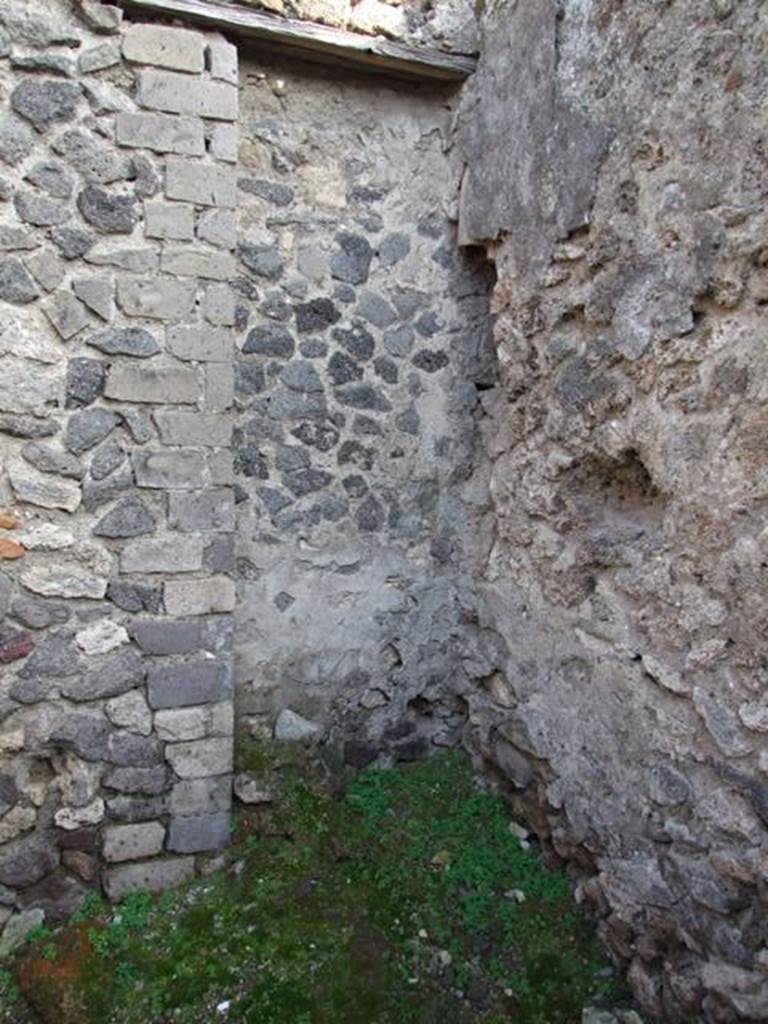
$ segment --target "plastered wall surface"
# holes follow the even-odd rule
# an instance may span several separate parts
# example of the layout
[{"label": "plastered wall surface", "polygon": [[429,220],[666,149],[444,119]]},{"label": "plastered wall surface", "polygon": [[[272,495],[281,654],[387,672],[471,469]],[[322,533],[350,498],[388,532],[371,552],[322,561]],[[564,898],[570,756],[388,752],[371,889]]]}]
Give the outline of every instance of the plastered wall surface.
[{"label": "plastered wall surface", "polygon": [[481,69],[465,95],[460,134],[467,166],[462,189],[461,235],[468,241],[486,240],[500,275],[493,299],[501,385],[488,399],[485,431],[496,520],[496,540],[479,588],[482,622],[504,638],[508,653],[472,703],[470,744],[507,779],[514,799],[558,852],[583,870],[582,896],[602,915],[602,935],[629,967],[629,979],[647,1012],[672,1021],[756,1021],[768,1018],[765,896],[768,813],[765,600],[766,181],[764,138],[766,6],[757,2],[623,3],[493,4],[486,15]]}]

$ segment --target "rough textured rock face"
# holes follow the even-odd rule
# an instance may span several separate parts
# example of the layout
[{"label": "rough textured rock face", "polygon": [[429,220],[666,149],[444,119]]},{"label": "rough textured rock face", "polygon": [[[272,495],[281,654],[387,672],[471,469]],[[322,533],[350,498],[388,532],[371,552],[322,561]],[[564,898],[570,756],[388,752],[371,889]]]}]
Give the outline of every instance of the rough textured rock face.
[{"label": "rough textured rock face", "polygon": [[647,1010],[674,1022],[767,1019],[765,893],[768,808],[765,613],[765,303],[768,297],[764,131],[766,7],[758,2],[566,2],[495,4],[485,16],[482,68],[465,97],[461,135],[467,165],[461,200],[462,238],[487,243],[499,270],[494,300],[501,383],[487,398],[486,441],[497,530],[480,586],[481,621],[503,638],[506,652],[481,693],[470,696],[471,744],[507,780],[514,799],[559,853],[583,867],[583,894],[603,915],[602,931],[611,949],[630,962],[630,981]]},{"label": "rough textured rock face", "polygon": [[476,8],[472,0],[224,0],[234,6],[255,8],[266,13],[304,20],[367,35],[377,35],[412,44],[429,46],[466,54],[476,54],[479,44]]},{"label": "rough textured rock face", "polygon": [[227,842],[233,722],[231,537],[234,529],[231,458],[234,341],[225,314],[233,257],[206,241],[203,224],[234,203],[237,118],[236,52],[223,38],[186,30],[123,25],[117,8],[88,3],[4,3],[0,12],[0,723],[0,925],[6,926],[0,948],[8,948],[28,923],[68,915],[87,888],[100,884],[114,897],[137,883],[153,889],[193,874],[196,854]]},{"label": "rough textured rock face", "polygon": [[464,666],[461,655],[474,631],[470,580],[478,568],[484,517],[488,516],[487,477],[478,430],[478,386],[490,386],[496,376],[487,321],[489,274],[475,256],[460,254],[451,221],[459,167],[446,153],[453,96],[409,84],[400,88],[363,79],[253,60],[242,67],[237,303],[234,315],[240,338],[236,370],[235,468],[237,483],[237,662],[240,714],[252,730],[270,732],[277,713],[286,708],[331,727],[331,744],[349,764],[360,766],[384,751],[410,759],[459,740],[467,711],[445,680],[468,684],[474,668]]}]

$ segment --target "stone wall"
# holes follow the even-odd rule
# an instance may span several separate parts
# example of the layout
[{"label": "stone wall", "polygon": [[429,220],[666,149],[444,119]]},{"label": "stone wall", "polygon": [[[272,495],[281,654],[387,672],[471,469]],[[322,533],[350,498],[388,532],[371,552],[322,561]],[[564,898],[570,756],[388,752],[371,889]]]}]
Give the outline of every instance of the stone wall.
[{"label": "stone wall", "polygon": [[470,695],[470,744],[506,781],[513,800],[557,853],[580,867],[583,897],[602,914],[602,933],[613,952],[629,963],[629,979],[647,1011],[674,1022],[768,1020],[766,900],[768,796],[765,561],[766,395],[765,303],[768,298],[766,234],[765,68],[768,10],[762,2],[724,0],[618,3],[612,0],[493,4],[486,16],[481,68],[465,97],[461,134],[467,166],[462,197],[462,237],[487,246],[499,270],[494,302],[501,385],[487,396],[486,446],[491,459],[497,536],[480,585],[481,621],[504,638],[506,653],[480,693]]},{"label": "stone wall", "polygon": [[197,852],[219,848],[228,840],[233,720],[233,475],[231,454],[234,308],[231,243],[221,240],[235,220],[238,101],[236,49],[219,37],[155,26],[124,26],[118,9],[96,3],[9,3],[0,10],[0,615],[0,923],[27,908],[26,922],[65,915],[100,878],[111,897],[137,884],[155,888],[192,875]]},{"label": "stone wall", "polygon": [[[489,274],[478,257],[458,253],[453,216],[459,171],[454,154],[447,154],[455,95],[412,84],[401,86],[243,55],[241,97],[238,318],[240,348],[236,369],[235,465],[238,505],[237,665],[240,715],[253,732],[271,734],[276,717],[279,735],[292,728],[325,727],[333,755],[359,766],[388,750],[394,757],[414,757],[458,740],[465,721],[465,706],[453,693],[452,682],[469,681],[460,656],[471,628],[471,578],[480,563],[488,514],[487,478],[478,435],[478,390],[496,378],[487,319]],[[313,724],[297,724],[288,710]]]},{"label": "stone wall", "polygon": [[255,8],[266,13],[312,22],[367,35],[380,35],[403,42],[467,54],[476,54],[479,44],[476,6],[473,0],[223,0],[233,6]]}]

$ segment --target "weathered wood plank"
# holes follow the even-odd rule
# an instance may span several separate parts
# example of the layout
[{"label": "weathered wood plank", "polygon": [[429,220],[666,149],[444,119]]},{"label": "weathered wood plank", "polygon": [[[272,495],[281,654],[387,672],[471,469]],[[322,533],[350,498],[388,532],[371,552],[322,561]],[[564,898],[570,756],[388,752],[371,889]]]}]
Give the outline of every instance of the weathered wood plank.
[{"label": "weathered wood plank", "polygon": [[213,0],[122,0],[123,6],[160,14],[173,15],[249,38],[262,40],[323,56],[327,59],[360,65],[398,75],[449,81],[462,81],[474,72],[476,65],[474,58],[390,41],[382,37],[367,36],[313,23],[283,18]]}]

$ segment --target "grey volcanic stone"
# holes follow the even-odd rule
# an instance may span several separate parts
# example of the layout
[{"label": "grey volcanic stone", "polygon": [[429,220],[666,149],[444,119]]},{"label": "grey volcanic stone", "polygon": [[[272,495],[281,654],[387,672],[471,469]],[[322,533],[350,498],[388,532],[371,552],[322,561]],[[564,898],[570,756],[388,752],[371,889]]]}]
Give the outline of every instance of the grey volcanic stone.
[{"label": "grey volcanic stone", "polygon": [[131,175],[131,166],[128,158],[97,139],[79,130],[70,130],[55,140],[52,146],[53,150],[67,161],[88,183],[106,184],[125,179]]},{"label": "grey volcanic stone", "polygon": [[39,295],[36,285],[20,260],[14,257],[0,260],[0,300],[19,305],[24,305],[33,302]]},{"label": "grey volcanic stone", "polygon": [[449,364],[450,359],[446,352],[440,350],[436,351],[426,349],[419,352],[413,357],[411,361],[414,366],[429,373],[435,373]]},{"label": "grey volcanic stone", "polygon": [[43,132],[53,123],[70,121],[74,116],[78,102],[82,94],[79,85],[48,80],[29,79],[18,85],[11,95],[11,107],[21,116],[32,123],[38,131]]},{"label": "grey volcanic stone", "polygon": [[291,362],[282,368],[280,375],[280,379],[285,385],[293,390],[304,392],[322,392],[324,387],[316,369],[310,362],[300,360]]},{"label": "grey volcanic stone", "polygon": [[95,762],[104,760],[106,754],[110,728],[106,719],[102,714],[79,712],[68,713],[51,734],[52,741],[70,748],[80,757],[87,761]]},{"label": "grey volcanic stone", "polygon": [[59,424],[52,419],[26,415],[0,414],[0,433],[4,433],[14,437],[23,438],[35,438],[52,436],[59,431]]},{"label": "grey volcanic stone", "polygon": [[80,480],[84,474],[84,469],[79,460],[70,455],[53,447],[52,445],[40,442],[30,442],[23,447],[21,454],[26,461],[42,472],[55,474]]},{"label": "grey volcanic stone", "polygon": [[58,866],[58,856],[51,841],[39,834],[8,843],[0,853],[0,884],[16,889],[30,886],[52,872]]},{"label": "grey volcanic stone", "polygon": [[91,478],[86,478],[83,484],[82,493],[82,503],[85,510],[91,513],[103,505],[113,501],[125,491],[131,489],[134,485],[133,475],[129,468],[119,474],[114,475],[103,481],[96,481]]},{"label": "grey volcanic stone", "polygon": [[68,340],[80,332],[89,322],[88,314],[85,306],[70,292],[63,290],[54,293],[41,304],[46,315],[58,333],[64,340]]},{"label": "grey volcanic stone", "polygon": [[171,817],[167,843],[167,849],[182,853],[190,853],[220,849],[229,843],[230,825],[229,813],[222,812],[214,814],[200,815],[186,817]]},{"label": "grey volcanic stone", "polygon": [[337,388],[335,392],[337,399],[342,405],[349,406],[354,408],[385,412],[391,410],[391,405],[381,392],[368,383],[348,384]]},{"label": "grey volcanic stone", "polygon": [[41,287],[50,292],[58,288],[64,278],[64,265],[57,255],[48,247],[24,258],[26,267]]},{"label": "grey volcanic stone", "polygon": [[243,354],[256,354],[285,359],[292,357],[295,351],[295,342],[289,331],[281,325],[271,323],[256,326],[249,333],[242,349]]},{"label": "grey volcanic stone", "polygon": [[115,194],[94,186],[89,186],[78,195],[78,207],[84,219],[102,233],[111,234],[130,234],[138,220],[135,197]]},{"label": "grey volcanic stone", "polygon": [[338,321],[341,315],[338,309],[330,299],[324,298],[318,298],[296,306],[296,314],[297,328],[300,333],[307,333],[313,331],[322,331]]},{"label": "grey volcanic stone", "polygon": [[445,325],[442,319],[433,311],[425,311],[420,315],[415,324],[417,332],[423,337],[427,338],[435,336],[443,329]]},{"label": "grey volcanic stone", "polygon": [[114,439],[110,439],[95,452],[92,458],[90,468],[90,475],[95,480],[102,480],[109,476],[124,463],[126,456],[124,451]]},{"label": "grey volcanic stone", "polygon": [[360,361],[367,361],[373,356],[375,348],[375,342],[373,337],[363,324],[358,321],[350,328],[335,328],[332,332],[332,337],[336,341],[352,355]]},{"label": "grey volcanic stone", "polygon": [[[102,518],[96,526],[93,531],[96,536],[102,536],[110,538],[126,538],[139,536],[154,532],[156,528],[156,522],[153,516],[142,502],[138,498],[132,497],[121,501]],[[128,610],[139,610],[132,608]]]},{"label": "grey volcanic stone", "polygon": [[132,623],[130,630],[131,636],[145,654],[166,656],[192,653],[201,647],[201,627],[198,621],[181,622],[175,621],[146,619]]},{"label": "grey volcanic stone", "polygon": [[271,280],[276,280],[281,276],[284,267],[283,260],[278,247],[273,245],[241,243],[238,247],[238,255],[241,262],[256,275]]},{"label": "grey volcanic stone", "polygon": [[329,485],[333,479],[332,475],[326,471],[313,468],[307,468],[284,474],[283,481],[288,490],[298,498],[320,490]]},{"label": "grey volcanic stone", "polygon": [[110,355],[127,355],[140,358],[150,357],[160,352],[160,346],[152,334],[143,328],[133,327],[125,328],[109,328],[88,337],[86,343]]},{"label": "grey volcanic stone", "polygon": [[373,256],[373,250],[365,237],[347,232],[341,232],[335,237],[339,249],[332,257],[330,262],[331,276],[338,280],[355,285],[364,283],[368,280],[370,267]]},{"label": "grey volcanic stone", "polygon": [[294,189],[284,184],[271,182],[263,179],[257,179],[249,177],[243,177],[238,180],[238,186],[241,191],[254,195],[278,207],[287,207],[294,201]]},{"label": "grey volcanic stone", "polygon": [[46,636],[37,646],[18,673],[18,677],[22,679],[41,677],[45,678],[64,677],[77,674],[81,667],[71,632],[57,631]]},{"label": "grey volcanic stone", "polygon": [[124,793],[148,795],[158,795],[164,792],[168,787],[169,781],[167,768],[163,764],[148,768],[136,767],[115,768],[104,777],[104,784],[106,788]]},{"label": "grey volcanic stone", "polygon": [[283,742],[302,742],[312,739],[320,734],[321,728],[318,724],[308,720],[290,709],[283,709],[278,715],[274,729],[274,739]]},{"label": "grey volcanic stone", "polygon": [[339,431],[332,423],[306,422],[291,430],[292,435],[307,445],[323,452],[331,451],[339,439]]},{"label": "grey volcanic stone", "polygon": [[94,408],[73,413],[70,417],[66,428],[65,439],[66,447],[75,454],[80,454],[93,447],[106,437],[117,426],[119,419],[115,414],[107,410],[99,408]]},{"label": "grey volcanic stone", "polygon": [[104,760],[121,767],[152,767],[162,764],[162,745],[155,736],[146,737],[123,731],[116,731],[109,736],[107,750]]},{"label": "grey volcanic stone", "polygon": [[404,233],[394,233],[385,237],[380,244],[378,252],[379,260],[382,266],[389,267],[393,266],[408,256],[411,250],[411,242],[409,236]]},{"label": "grey volcanic stone", "polygon": [[112,580],[109,585],[107,591],[107,598],[120,608],[126,611],[133,612],[145,611],[151,614],[158,614],[162,609],[162,591],[160,587],[153,587],[141,584],[130,583],[120,580]]},{"label": "grey volcanic stone", "polygon": [[399,378],[399,374],[397,365],[393,360],[386,356],[380,356],[375,359],[374,364],[375,373],[388,384],[397,384]]},{"label": "grey volcanic stone", "polygon": [[373,532],[379,530],[383,526],[385,518],[384,510],[380,504],[373,495],[368,495],[358,509],[355,517],[358,528],[363,532]]},{"label": "grey volcanic stone", "polygon": [[368,291],[363,291],[360,296],[356,308],[360,315],[375,326],[382,329],[390,326],[397,318],[396,311],[386,298],[376,292]]},{"label": "grey volcanic stone", "polygon": [[240,362],[235,365],[235,393],[239,396],[251,396],[262,393],[265,389],[265,377],[263,368],[260,366]]},{"label": "grey volcanic stone", "polygon": [[361,380],[364,374],[363,368],[353,359],[345,353],[341,352],[335,352],[328,363],[328,370],[332,383],[336,385],[342,385],[357,380]]},{"label": "grey volcanic stone", "polygon": [[299,347],[301,354],[307,358],[322,358],[326,356],[328,352],[328,346],[326,342],[321,339],[311,338],[303,341]]},{"label": "grey volcanic stone", "polygon": [[92,248],[96,241],[96,237],[90,233],[81,229],[65,227],[58,227],[51,230],[51,239],[65,259],[72,260],[81,258]]},{"label": "grey volcanic stone", "polygon": [[113,316],[113,294],[114,288],[112,279],[107,276],[99,277],[93,277],[72,279],[72,288],[78,298],[82,301],[103,320],[108,322]]},{"label": "grey volcanic stone", "polygon": [[77,702],[81,702],[115,697],[141,685],[144,681],[145,663],[140,653],[132,649],[124,649],[113,655],[103,658],[90,660],[91,670],[59,683],[59,689],[63,696]]},{"label": "grey volcanic stone", "polygon": [[35,135],[28,125],[13,115],[0,116],[0,158],[6,165],[14,166],[29,155],[35,143]]},{"label": "grey volcanic stone", "polygon": [[147,678],[149,704],[154,709],[176,708],[193,706],[209,702],[215,702],[229,699],[233,691],[233,684],[230,666],[224,662],[209,659],[204,661],[194,661],[172,665],[150,665]]},{"label": "grey volcanic stone", "polygon": [[54,199],[37,194],[31,191],[20,191],[14,195],[14,205],[19,219],[34,226],[52,226],[64,223],[71,215],[68,204],[64,201]]}]

